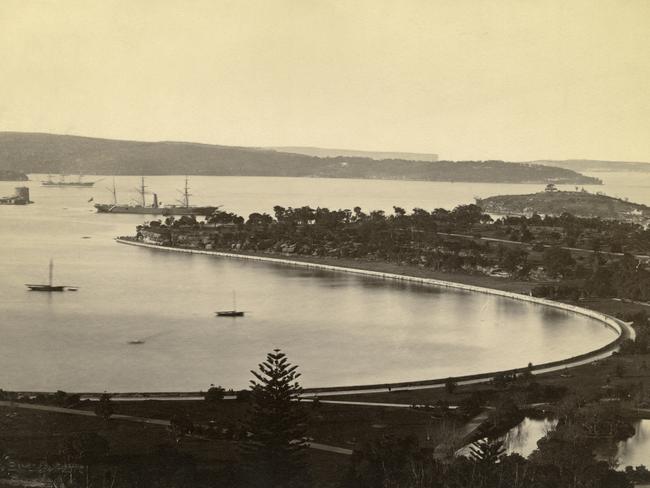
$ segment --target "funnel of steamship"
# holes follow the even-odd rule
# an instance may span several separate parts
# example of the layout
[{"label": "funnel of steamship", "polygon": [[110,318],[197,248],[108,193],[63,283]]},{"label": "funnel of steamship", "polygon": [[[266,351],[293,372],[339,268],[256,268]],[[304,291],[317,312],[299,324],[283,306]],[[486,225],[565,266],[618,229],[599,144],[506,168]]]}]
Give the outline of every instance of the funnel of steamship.
[{"label": "funnel of steamship", "polygon": [[141,197],[141,204],[124,205],[117,203],[117,195],[114,181],[111,191],[113,195],[113,204],[103,204],[99,203],[94,205],[98,213],[140,214],[169,216],[188,215],[209,216],[221,206],[193,206],[189,204],[189,192],[188,181],[186,177],[184,191],[182,191],[183,198],[180,202],[180,205],[160,205],[158,201],[157,194],[153,192],[153,200],[151,205],[147,205],[146,200],[146,186],[142,177],[140,188],[137,190]]}]

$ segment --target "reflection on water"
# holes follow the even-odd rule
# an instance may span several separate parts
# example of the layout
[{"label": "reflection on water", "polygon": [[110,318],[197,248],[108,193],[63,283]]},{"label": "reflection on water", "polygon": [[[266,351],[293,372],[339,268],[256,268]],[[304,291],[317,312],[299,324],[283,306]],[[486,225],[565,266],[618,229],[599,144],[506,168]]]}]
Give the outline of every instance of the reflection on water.
[{"label": "reflection on water", "polygon": [[518,454],[524,457],[528,457],[537,447],[538,441],[556,428],[558,421],[555,419],[533,419],[526,417],[522,422],[510,430],[503,438],[507,454]]},{"label": "reflection on water", "polygon": [[[543,437],[556,428],[558,421],[551,419],[544,419],[540,420],[525,418],[521,423],[509,431],[503,438],[505,447],[508,454],[517,453],[527,458],[537,447],[537,442]],[[627,466],[650,465],[650,420],[640,420],[634,424],[635,430],[635,435],[618,443],[616,455],[612,458],[617,460],[619,469],[623,469]]]},{"label": "reflection on water", "polygon": [[[357,276],[195,255],[166,253],[115,244],[113,236],[131,234],[145,216],[95,214],[88,200],[102,201],[102,182],[95,188],[42,188],[31,181],[33,205],[22,207],[0,206],[0,297],[0,388],[33,390],[116,391],[199,390],[213,383],[236,388],[246,387],[251,369],[274,347],[282,347],[302,370],[304,386],[365,384],[424,379],[522,367],[584,353],[612,340],[613,332],[589,318],[549,310],[540,306],[483,295],[374,280]],[[272,207],[275,203],[325,203],[345,185],[321,180],[195,177],[190,180],[199,203],[226,203],[229,210],[240,213]],[[79,292],[53,295],[27,292],[23,283],[46,281],[49,257],[55,260],[55,282],[80,286]],[[429,187],[423,183],[379,182],[381,188],[401,187],[416,206],[431,208]],[[355,201],[370,208],[383,208],[375,182],[355,182]],[[213,311],[232,307],[232,290],[237,292],[237,306],[248,312],[244,319],[216,319]],[[161,198],[183,182],[177,177],[152,177],[146,183],[160,190]],[[137,178],[118,177],[118,189],[135,186]],[[14,183],[0,183],[0,194],[10,193]],[[143,345],[128,345],[132,340],[145,340]]]},{"label": "reflection on water", "polygon": [[624,469],[627,466],[636,466],[641,465],[650,466],[650,420],[642,420],[634,424],[635,430],[635,435],[618,444],[618,448],[617,457],[620,469]]},{"label": "reflection on water", "polygon": [[[504,435],[498,438],[503,442],[506,454],[517,454],[527,458],[537,447],[537,442],[556,428],[558,421],[554,419],[534,419],[526,417],[519,424],[511,429]],[[470,457],[471,453],[470,446],[465,446],[456,453],[458,455]]]}]

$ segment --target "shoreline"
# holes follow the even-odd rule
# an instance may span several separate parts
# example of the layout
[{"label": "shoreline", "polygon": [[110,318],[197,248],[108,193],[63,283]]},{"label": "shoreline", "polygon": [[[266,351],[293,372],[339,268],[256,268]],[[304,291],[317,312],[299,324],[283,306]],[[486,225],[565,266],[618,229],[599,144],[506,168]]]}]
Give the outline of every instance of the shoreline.
[{"label": "shoreline", "polygon": [[[432,286],[493,295],[551,307],[589,317],[598,321],[614,331],[617,335],[616,339],[597,349],[583,354],[560,360],[534,365],[532,369],[534,374],[551,372],[585,364],[608,357],[617,350],[622,341],[629,338],[634,339],[636,334],[631,326],[613,317],[593,310],[564,303],[535,297],[525,294],[531,287],[530,283],[479,276],[453,274],[460,281],[451,281],[439,279],[431,276],[451,276],[447,274],[428,270],[407,269],[410,274],[390,272],[399,270],[399,265],[388,263],[375,263],[350,260],[334,260],[330,258],[309,258],[297,259],[264,255],[257,253],[231,252],[193,249],[157,245],[145,243],[126,238],[115,238],[117,243],[161,251],[208,255],[236,259],[242,259],[315,269],[333,272],[342,272],[381,279],[387,279],[418,284],[422,286]],[[443,387],[448,378],[435,378],[426,380],[377,384],[304,388],[305,397],[321,394],[332,395],[344,395],[354,393],[374,393],[379,392]],[[525,370],[525,365],[519,368],[453,377],[454,381],[460,385],[478,383],[489,381],[498,374]],[[329,264],[333,261],[344,264]]]}]

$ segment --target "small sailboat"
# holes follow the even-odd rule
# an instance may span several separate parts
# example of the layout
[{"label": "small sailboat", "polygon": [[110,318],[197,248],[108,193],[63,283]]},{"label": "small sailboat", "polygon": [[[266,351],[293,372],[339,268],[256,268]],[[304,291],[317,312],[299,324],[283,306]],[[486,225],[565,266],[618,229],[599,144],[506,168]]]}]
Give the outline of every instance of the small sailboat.
[{"label": "small sailboat", "polygon": [[54,260],[50,259],[49,268],[49,284],[26,284],[30,291],[54,292],[73,291],[77,291],[79,287],[64,285],[53,285],[53,261]]},{"label": "small sailboat", "polygon": [[244,311],[238,311],[236,305],[236,296],[234,290],[233,293],[233,309],[231,310],[218,311],[214,313],[219,317],[243,317],[244,315]]}]

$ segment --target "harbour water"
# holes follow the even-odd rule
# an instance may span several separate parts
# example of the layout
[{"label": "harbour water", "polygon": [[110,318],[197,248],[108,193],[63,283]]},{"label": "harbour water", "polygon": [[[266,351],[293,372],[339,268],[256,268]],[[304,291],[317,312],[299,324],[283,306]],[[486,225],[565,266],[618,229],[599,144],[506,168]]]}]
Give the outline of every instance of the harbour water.
[{"label": "harbour water", "polygon": [[[513,428],[503,437],[504,445],[507,454],[518,454],[527,458],[537,447],[537,442],[556,427],[558,420],[545,418],[541,419],[533,419],[526,417],[522,422]],[[634,422],[635,434],[624,441],[620,441],[612,453],[612,460],[616,462],[619,469],[623,469],[628,466],[648,465],[650,461],[650,420],[640,420]]]},{"label": "harbour water", "polygon": [[[543,418],[541,419],[525,417],[521,422],[511,429],[504,435],[498,438],[503,442],[504,454],[518,454],[525,458],[531,455],[533,451],[537,449],[537,442],[555,429],[558,423],[556,419]],[[471,446],[466,446],[458,451],[458,455],[471,457]]]},{"label": "harbour water", "polygon": [[549,433],[554,430],[557,425],[557,420],[544,418],[542,419],[535,419],[526,417],[521,423],[509,430],[503,439],[505,448],[507,454],[518,454],[524,457],[528,457],[533,451],[537,449],[537,442]]},{"label": "harbour water", "polygon": [[620,467],[644,465],[647,467],[650,465],[650,420],[644,419],[634,423],[635,431],[635,435],[619,443],[616,456]]},{"label": "harbour water", "polygon": [[[212,383],[235,388],[246,387],[252,370],[272,348],[281,347],[300,368],[303,386],[349,385],[426,379],[517,367],[555,360],[587,352],[611,341],[615,334],[598,322],[557,310],[496,297],[373,280],[356,276],[202,256],[164,253],[114,244],[114,236],[131,234],[147,216],[95,214],[91,201],[108,201],[108,179],[91,188],[42,188],[36,180],[29,183],[33,205],[22,207],[0,207],[0,258],[2,263],[0,315],[0,389],[88,391],[182,391],[205,389]],[[319,206],[391,210],[391,206],[436,208],[471,202],[473,197],[503,192],[504,186],[430,183],[269,178],[194,177],[190,179],[195,204],[223,204],[225,209],[245,215],[253,211],[272,211],[272,206]],[[25,291],[24,283],[44,282],[50,257],[55,261],[55,283],[81,287],[77,293],[43,294]],[[146,182],[164,203],[171,203],[182,183],[182,176],[149,177]],[[138,177],[117,177],[118,197],[124,203],[134,196]],[[231,308],[232,290],[236,291],[238,307],[248,312],[244,319],[215,318],[214,310]],[[539,189],[539,185],[510,185],[507,192],[522,193]],[[0,182],[0,194],[10,194],[16,183]],[[140,339],[144,344],[127,344]]]}]

